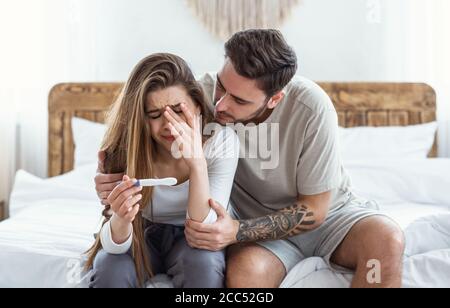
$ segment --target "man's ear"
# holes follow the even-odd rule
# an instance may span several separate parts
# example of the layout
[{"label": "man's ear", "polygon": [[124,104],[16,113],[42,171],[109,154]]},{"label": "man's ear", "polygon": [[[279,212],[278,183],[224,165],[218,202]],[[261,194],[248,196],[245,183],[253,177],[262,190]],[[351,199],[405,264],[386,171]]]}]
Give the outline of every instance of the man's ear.
[{"label": "man's ear", "polygon": [[268,104],[268,108],[270,109],[274,109],[283,99],[285,95],[283,91],[281,91],[279,92],[273,96],[271,98]]}]

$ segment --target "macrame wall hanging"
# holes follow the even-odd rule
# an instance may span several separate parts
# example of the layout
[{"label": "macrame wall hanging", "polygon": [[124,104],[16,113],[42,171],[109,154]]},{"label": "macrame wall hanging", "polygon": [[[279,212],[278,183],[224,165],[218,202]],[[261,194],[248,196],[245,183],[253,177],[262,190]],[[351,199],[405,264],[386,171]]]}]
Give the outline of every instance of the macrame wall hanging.
[{"label": "macrame wall hanging", "polygon": [[290,14],[293,9],[301,0],[186,0],[188,4],[196,15],[213,35],[222,40],[227,40],[234,33],[242,30],[256,28],[279,28]]}]

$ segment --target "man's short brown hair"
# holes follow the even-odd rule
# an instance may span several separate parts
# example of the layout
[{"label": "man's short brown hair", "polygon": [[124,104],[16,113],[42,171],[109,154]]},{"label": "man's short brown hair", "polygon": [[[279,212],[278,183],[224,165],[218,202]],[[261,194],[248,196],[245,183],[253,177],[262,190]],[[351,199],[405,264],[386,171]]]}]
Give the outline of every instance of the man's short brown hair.
[{"label": "man's short brown hair", "polygon": [[238,74],[246,78],[256,80],[260,89],[262,90],[270,97],[283,89],[291,80],[296,73],[297,69],[297,57],[294,50],[288,45],[280,31],[271,29],[268,30],[257,29],[238,32],[231,37],[225,45],[225,49],[226,55],[231,61]]}]

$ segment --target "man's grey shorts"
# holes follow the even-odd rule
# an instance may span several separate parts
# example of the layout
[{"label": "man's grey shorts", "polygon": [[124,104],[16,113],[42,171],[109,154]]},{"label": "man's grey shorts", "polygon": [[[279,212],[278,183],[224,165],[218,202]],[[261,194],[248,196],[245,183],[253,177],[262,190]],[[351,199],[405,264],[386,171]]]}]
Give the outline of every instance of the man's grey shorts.
[{"label": "man's grey shorts", "polygon": [[349,273],[349,270],[331,263],[330,259],[337,248],[343,241],[354,225],[363,219],[373,216],[386,216],[378,211],[378,207],[375,202],[366,201],[355,197],[349,200],[346,204],[330,212],[325,222],[316,230],[284,240],[280,240],[257,243],[270,251],[278,257],[284,265],[287,273],[300,262],[309,257],[322,257],[327,264],[333,269],[339,272],[345,273]]}]

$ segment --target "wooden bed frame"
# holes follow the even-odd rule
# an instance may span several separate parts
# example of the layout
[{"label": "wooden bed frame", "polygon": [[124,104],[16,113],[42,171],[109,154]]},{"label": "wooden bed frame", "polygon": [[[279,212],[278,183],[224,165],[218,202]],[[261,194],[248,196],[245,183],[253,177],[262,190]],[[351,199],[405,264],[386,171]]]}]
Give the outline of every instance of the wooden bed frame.
[{"label": "wooden bed frame", "polygon": [[[432,122],[436,120],[436,95],[434,90],[429,86],[425,84],[397,83],[328,83],[318,83],[329,95],[334,102],[339,118],[339,124],[344,127],[369,126],[404,126]],[[103,123],[107,112],[115,98],[119,93],[123,84],[119,83],[71,83],[56,85],[51,91],[49,97],[49,138],[48,161],[48,173],[49,177],[60,175],[72,170],[74,166],[74,147],[71,124],[71,120],[74,116],[97,122]],[[430,154],[430,157],[437,157],[437,140]]]}]

